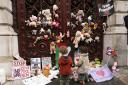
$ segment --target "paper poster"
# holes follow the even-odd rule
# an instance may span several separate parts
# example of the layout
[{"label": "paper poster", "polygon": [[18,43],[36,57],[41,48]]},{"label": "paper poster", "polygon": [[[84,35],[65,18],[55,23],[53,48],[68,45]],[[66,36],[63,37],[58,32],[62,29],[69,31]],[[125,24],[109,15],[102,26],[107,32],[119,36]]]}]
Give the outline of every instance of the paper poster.
[{"label": "paper poster", "polygon": [[47,65],[50,65],[48,66],[52,67],[51,61],[51,57],[42,57],[42,68]]},{"label": "paper poster", "polygon": [[21,79],[30,77],[30,66],[15,66],[17,67],[12,67],[12,77],[15,79],[13,80],[17,79]]},{"label": "paper poster", "polygon": [[93,69],[90,73],[91,75],[96,82],[101,82],[105,81],[110,80],[113,78],[113,74],[112,73],[108,67],[107,65],[102,66],[104,67]]}]

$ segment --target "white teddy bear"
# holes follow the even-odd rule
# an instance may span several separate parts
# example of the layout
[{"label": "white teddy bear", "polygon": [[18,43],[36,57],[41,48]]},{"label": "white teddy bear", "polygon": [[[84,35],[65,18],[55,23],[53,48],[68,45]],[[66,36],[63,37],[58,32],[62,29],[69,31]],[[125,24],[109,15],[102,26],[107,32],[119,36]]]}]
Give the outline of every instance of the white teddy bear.
[{"label": "white teddy bear", "polygon": [[24,22],[28,23],[26,25],[30,26],[37,27],[37,17],[33,15],[29,18],[31,19]]}]

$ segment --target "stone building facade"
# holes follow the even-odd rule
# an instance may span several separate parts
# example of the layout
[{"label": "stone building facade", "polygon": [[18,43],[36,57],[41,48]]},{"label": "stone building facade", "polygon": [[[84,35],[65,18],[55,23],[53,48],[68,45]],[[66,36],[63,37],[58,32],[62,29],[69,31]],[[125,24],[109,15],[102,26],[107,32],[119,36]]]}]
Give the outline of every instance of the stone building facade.
[{"label": "stone building facade", "polygon": [[17,33],[14,32],[13,27],[13,20],[12,5],[12,1],[10,0],[0,0],[0,30],[1,28],[0,33],[0,69],[1,67],[4,68],[7,73],[10,72],[11,68],[11,62],[13,59],[13,55],[14,57],[17,53],[18,55],[18,44],[17,37]]},{"label": "stone building facade", "polygon": [[[124,23],[124,16],[128,15],[128,0],[113,0],[114,2],[114,7],[115,11],[114,14],[109,17],[108,16],[107,22],[108,26],[107,30],[104,34],[104,44],[103,42],[104,46],[102,47],[104,47],[103,51],[104,61],[107,62],[106,60],[109,58],[106,56],[106,49],[108,46],[116,49],[117,50],[118,58],[118,62],[120,66],[124,66],[128,65],[128,46],[127,41],[128,43],[127,36],[127,30]],[[114,59],[110,59],[110,64],[112,64],[113,60]]]},{"label": "stone building facade", "polygon": [[[115,12],[112,16],[108,17],[107,24],[108,22],[109,27],[105,33],[104,34],[104,43],[103,48],[104,46],[103,53],[103,59],[105,63],[107,59],[106,53],[105,55],[106,47],[108,47],[109,46],[117,49],[118,57],[119,55],[118,62],[119,60],[119,65],[124,66],[124,65],[128,65],[128,52],[127,35],[127,30],[125,26],[124,27],[124,22],[123,17],[126,15],[128,15],[128,0],[114,0],[114,4]],[[13,22],[12,5],[12,1],[10,0],[0,0],[0,33],[0,67],[4,67],[5,69],[10,70],[11,67],[11,61],[12,61],[14,56],[19,55],[18,46],[18,37],[17,33],[14,32],[13,27]],[[8,68],[9,66],[10,68]],[[112,59],[111,60],[112,62]]]}]

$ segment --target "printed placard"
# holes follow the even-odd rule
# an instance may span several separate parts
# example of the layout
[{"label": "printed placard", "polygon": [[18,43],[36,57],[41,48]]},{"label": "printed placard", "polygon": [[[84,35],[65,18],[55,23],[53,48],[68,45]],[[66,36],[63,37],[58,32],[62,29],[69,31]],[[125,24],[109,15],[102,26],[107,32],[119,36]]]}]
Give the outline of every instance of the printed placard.
[{"label": "printed placard", "polygon": [[42,57],[42,68],[46,66],[46,65],[50,65],[48,66],[52,67],[51,62],[51,57]]}]

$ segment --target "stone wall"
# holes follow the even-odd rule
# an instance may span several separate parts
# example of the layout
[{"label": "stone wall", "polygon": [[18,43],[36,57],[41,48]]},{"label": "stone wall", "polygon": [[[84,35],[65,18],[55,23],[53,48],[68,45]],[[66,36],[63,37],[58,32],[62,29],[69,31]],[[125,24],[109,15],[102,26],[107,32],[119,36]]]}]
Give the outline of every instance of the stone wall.
[{"label": "stone wall", "polygon": [[[108,27],[106,32],[104,34],[104,54],[103,52],[104,60],[103,58],[105,64],[108,61],[106,61],[108,58],[105,53],[106,53],[106,48],[109,46],[116,49],[117,50],[118,58],[118,62],[120,66],[124,66],[128,65],[128,53],[127,55],[128,50],[127,45],[128,47],[127,42],[127,30],[124,24],[124,16],[128,15],[128,0],[114,0],[114,5],[115,13],[112,15],[108,17],[107,23],[109,27]],[[113,60],[111,57],[109,64],[113,65],[111,64],[113,64]]]},{"label": "stone wall", "polygon": [[12,8],[12,4],[11,0],[0,0],[0,70],[2,66],[2,68],[4,68],[7,73],[10,73],[11,71],[11,63],[13,59],[13,56],[16,54],[18,54],[18,47],[17,34],[14,32],[13,27],[13,21]]}]

